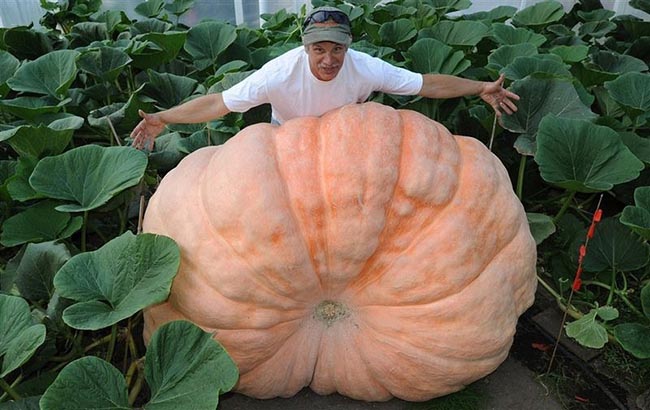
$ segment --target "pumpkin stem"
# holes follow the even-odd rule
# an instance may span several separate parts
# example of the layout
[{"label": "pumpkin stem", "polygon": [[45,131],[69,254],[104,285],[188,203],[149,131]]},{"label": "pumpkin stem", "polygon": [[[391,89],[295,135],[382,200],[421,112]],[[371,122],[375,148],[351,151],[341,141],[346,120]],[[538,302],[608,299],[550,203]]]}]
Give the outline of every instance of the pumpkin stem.
[{"label": "pumpkin stem", "polygon": [[314,317],[321,321],[325,322],[328,327],[332,325],[335,322],[349,316],[349,311],[345,305],[339,302],[334,301],[330,300],[325,300],[318,304],[315,310]]}]

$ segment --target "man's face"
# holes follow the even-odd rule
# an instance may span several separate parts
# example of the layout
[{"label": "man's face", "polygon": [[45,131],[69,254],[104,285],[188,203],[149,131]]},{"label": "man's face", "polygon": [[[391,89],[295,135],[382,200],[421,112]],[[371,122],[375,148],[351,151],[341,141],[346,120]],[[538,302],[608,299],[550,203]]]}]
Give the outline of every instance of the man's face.
[{"label": "man's face", "polygon": [[346,46],[338,43],[328,42],[319,42],[308,45],[306,48],[309,60],[310,70],[315,77],[322,81],[329,81],[335,78],[338,74],[343,64],[347,48]]}]

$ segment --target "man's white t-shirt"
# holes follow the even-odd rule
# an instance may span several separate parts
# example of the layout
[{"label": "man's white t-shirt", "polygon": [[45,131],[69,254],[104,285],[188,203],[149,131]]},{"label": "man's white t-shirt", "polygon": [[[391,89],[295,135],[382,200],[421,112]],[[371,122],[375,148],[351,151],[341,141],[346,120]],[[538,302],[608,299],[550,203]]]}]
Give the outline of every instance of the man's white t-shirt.
[{"label": "man's white t-shirt", "polygon": [[311,72],[307,54],[304,47],[300,46],[285,53],[267,63],[244,80],[222,93],[225,105],[231,112],[244,112],[260,104],[270,103],[272,107],[272,117],[275,122],[282,123],[292,118],[304,116],[320,116],[329,111],[351,103],[360,103],[366,101],[372,92],[376,91],[398,95],[416,95],[421,89],[423,82],[422,75],[393,65],[364,53],[348,49],[341,69],[336,77],[329,81],[318,80]]}]

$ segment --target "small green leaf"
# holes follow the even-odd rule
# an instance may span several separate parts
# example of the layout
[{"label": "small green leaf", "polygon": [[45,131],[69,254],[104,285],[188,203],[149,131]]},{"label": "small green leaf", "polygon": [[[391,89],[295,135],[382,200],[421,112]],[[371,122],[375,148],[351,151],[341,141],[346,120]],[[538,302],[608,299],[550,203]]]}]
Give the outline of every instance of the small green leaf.
[{"label": "small green leaf", "polygon": [[650,186],[645,186],[643,187],[638,187],[634,192],[635,206],[627,206],[624,208],[620,219],[621,223],[627,226],[645,238],[650,239]]},{"label": "small green leaf", "polygon": [[33,324],[28,303],[23,299],[19,297],[2,294],[0,292],[0,356],[2,364],[0,368],[0,378],[5,376],[25,363],[36,351],[40,345],[44,342],[46,331],[45,326],[41,324]]},{"label": "small green leaf", "polygon": [[555,224],[553,222],[553,218],[547,215],[538,213],[526,213],[527,217],[530,228],[535,241],[538,245],[555,232],[556,230]]},{"label": "small green leaf", "polygon": [[144,407],[148,410],[174,410],[191,406],[194,410],[211,410],[217,407],[219,395],[231,390],[237,382],[239,375],[237,367],[220,344],[212,339],[211,335],[191,323],[184,321],[175,321],[163,325],[153,336],[147,350],[146,358],[145,377],[151,389],[151,398],[149,403]]},{"label": "small green leaf", "polygon": [[86,410],[90,409],[113,410],[132,410],[128,402],[127,387],[124,378],[120,372],[109,363],[94,356],[88,356],[74,361],[63,368],[55,380],[41,397],[40,406],[42,410]]},{"label": "small green leaf", "polygon": [[64,320],[68,325],[77,329],[86,329],[95,330],[110,326],[150,305],[164,301],[169,294],[172,280],[176,273],[180,262],[179,249],[173,240],[163,236],[148,234],[134,235],[128,232],[112,240],[96,251],[79,254],[70,259],[57,273],[54,280],[55,287],[61,296],[80,302],[65,309]]},{"label": "small green leaf", "polygon": [[61,243],[49,242],[38,244],[28,244],[16,272],[15,283],[22,296],[31,301],[48,301],[52,298],[54,291],[53,278],[57,272],[71,256],[69,251],[65,245]]},{"label": "small green leaf", "polygon": [[614,336],[624,349],[639,359],[650,359],[650,343],[647,342],[650,340],[650,327],[635,323],[624,323],[614,327]]},{"label": "small green leaf", "polygon": [[548,182],[569,190],[583,193],[605,191],[611,189],[614,185],[633,180],[639,176],[640,171],[644,168],[644,164],[633,155],[622,143],[618,134],[610,128],[596,125],[588,121],[556,117],[549,114],[541,121],[537,138],[537,152],[534,159],[539,165],[540,172],[543,179]]},{"label": "small green leaf", "polygon": [[565,326],[567,336],[573,338],[583,346],[598,349],[604,347],[608,340],[606,328],[596,319],[598,313],[598,309],[592,309],[589,313]]},{"label": "small green leaf", "polygon": [[641,303],[643,311],[646,317],[650,319],[650,282],[649,282],[642,288],[641,293]]},{"label": "small green leaf", "polygon": [[113,197],[122,191],[137,184],[143,176],[147,163],[147,158],[145,153],[129,147],[101,147],[97,145],[87,145],[67,151],[59,156],[47,157],[38,162],[29,180],[30,185],[39,193],[49,197],[74,202],[67,205],[60,205],[55,209],[66,212],[78,212],[92,210],[105,204]]}]

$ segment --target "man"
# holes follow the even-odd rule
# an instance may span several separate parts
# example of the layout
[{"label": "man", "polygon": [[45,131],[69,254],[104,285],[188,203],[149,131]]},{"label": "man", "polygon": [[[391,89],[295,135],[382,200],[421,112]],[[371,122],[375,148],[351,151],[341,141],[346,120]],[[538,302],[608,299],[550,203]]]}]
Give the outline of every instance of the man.
[{"label": "man", "polygon": [[270,61],[250,76],[222,93],[205,95],[168,110],[153,114],[139,113],[142,119],[131,133],[134,148],[153,147],[153,141],[169,123],[197,123],[209,121],[223,116],[231,112],[244,112],[251,108],[269,102],[272,108],[272,122],[280,124],[292,118],[303,116],[318,116],[347,104],[364,102],[372,92],[378,91],[398,95],[416,95],[438,99],[477,95],[492,106],[498,117],[504,112],[509,115],[517,110],[515,102],[520,97],[502,87],[504,76],[493,82],[476,81],[449,75],[416,73],[392,65],[382,60],[348,48],[352,41],[349,18],[343,11],[332,7],[321,7],[312,11],[304,21],[302,38],[304,46],[293,49]]}]

